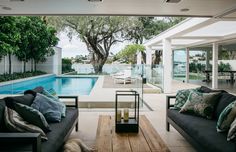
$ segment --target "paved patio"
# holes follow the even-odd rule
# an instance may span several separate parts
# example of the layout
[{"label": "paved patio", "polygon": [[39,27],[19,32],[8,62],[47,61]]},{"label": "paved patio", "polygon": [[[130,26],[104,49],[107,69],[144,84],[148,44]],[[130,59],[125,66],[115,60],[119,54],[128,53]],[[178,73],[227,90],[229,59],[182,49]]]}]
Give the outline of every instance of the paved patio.
[{"label": "paved patio", "polygon": [[[103,88],[141,88],[142,86],[142,81],[137,79],[132,79],[131,83],[123,84],[124,83],[120,81],[120,82],[115,83],[114,77],[113,79],[112,77],[107,75],[108,76],[104,76],[104,79]],[[152,88],[146,84],[144,84],[143,87],[146,88]]]}]

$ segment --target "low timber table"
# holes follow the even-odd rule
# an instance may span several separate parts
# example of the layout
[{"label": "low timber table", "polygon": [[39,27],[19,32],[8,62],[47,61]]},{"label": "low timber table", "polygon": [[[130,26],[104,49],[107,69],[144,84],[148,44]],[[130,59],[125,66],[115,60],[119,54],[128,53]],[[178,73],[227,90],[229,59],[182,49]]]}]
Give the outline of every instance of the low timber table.
[{"label": "low timber table", "polygon": [[114,117],[106,115],[102,115],[104,116],[99,116],[96,141],[96,148],[98,152],[169,152],[169,150],[167,146],[153,127],[147,118],[143,115],[140,116],[139,129],[139,133],[116,133],[115,130],[115,126]]}]

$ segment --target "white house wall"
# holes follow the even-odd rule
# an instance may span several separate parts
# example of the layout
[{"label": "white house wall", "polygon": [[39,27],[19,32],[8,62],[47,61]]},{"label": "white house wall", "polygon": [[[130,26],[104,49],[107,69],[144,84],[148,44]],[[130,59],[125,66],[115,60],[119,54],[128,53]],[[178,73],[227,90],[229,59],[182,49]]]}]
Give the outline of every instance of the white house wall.
[{"label": "white house wall", "polygon": [[61,61],[61,48],[57,47],[54,47],[55,54],[52,56],[48,57],[46,61],[42,63],[38,63],[36,68],[41,71],[44,71],[48,73],[52,73],[58,75],[62,74],[61,73],[62,64]]},{"label": "white house wall", "polygon": [[[48,73],[61,74],[61,48],[55,47],[55,55],[47,58],[47,59],[45,63],[38,64],[37,67],[38,70],[47,72]],[[12,55],[12,73],[17,72],[23,72],[24,66],[23,62],[18,60],[16,56]],[[4,56],[0,61],[0,74],[8,73],[9,65],[9,61],[8,56]],[[26,71],[31,71],[31,60],[26,63]],[[34,69],[34,64],[33,67]]]}]

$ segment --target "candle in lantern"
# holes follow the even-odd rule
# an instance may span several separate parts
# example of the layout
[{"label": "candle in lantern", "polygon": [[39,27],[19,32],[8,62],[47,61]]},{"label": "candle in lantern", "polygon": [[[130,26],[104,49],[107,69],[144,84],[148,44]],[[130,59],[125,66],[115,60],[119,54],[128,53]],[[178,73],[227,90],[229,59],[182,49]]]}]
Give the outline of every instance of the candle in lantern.
[{"label": "candle in lantern", "polygon": [[117,116],[117,121],[120,122],[121,120],[121,110],[117,110],[117,114],[116,118]]},{"label": "candle in lantern", "polygon": [[124,121],[128,121],[129,119],[129,110],[130,109],[126,108],[124,110]]}]

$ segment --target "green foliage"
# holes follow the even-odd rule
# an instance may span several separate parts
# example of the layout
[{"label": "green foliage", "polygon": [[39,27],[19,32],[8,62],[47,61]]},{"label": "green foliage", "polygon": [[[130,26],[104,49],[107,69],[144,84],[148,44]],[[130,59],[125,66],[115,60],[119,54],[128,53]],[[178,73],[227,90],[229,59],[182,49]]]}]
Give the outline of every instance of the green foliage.
[{"label": "green foliage", "polygon": [[29,72],[20,73],[6,74],[8,73],[4,74],[1,74],[0,77],[0,82],[3,82],[13,80],[24,78],[35,76],[46,74],[46,72],[41,71],[37,71],[31,72],[27,71]]},{"label": "green foliage", "polygon": [[6,16],[1,16],[0,19],[0,26],[1,24],[0,33],[0,57],[7,55],[8,55],[9,59],[9,73],[11,73],[11,55],[15,53],[15,52],[19,50],[19,48],[17,44],[19,40],[21,35],[20,34],[17,28],[16,23],[16,17]]},{"label": "green foliage", "polygon": [[[56,30],[52,27],[47,25],[40,17],[33,17],[29,16],[29,17],[24,16],[12,17],[8,16],[0,17],[0,22],[1,26],[0,31],[0,56],[9,55],[9,64],[11,64],[11,60],[10,55],[16,55],[20,61],[24,61],[24,72],[25,70],[25,63],[31,59],[33,59],[35,63],[41,62],[45,61],[46,57],[54,54],[54,51],[52,47],[56,45],[58,41],[58,39],[55,34],[56,34]],[[11,73],[11,66],[9,66],[9,73]]]},{"label": "green foliage", "polygon": [[63,58],[62,61],[62,73],[74,72],[73,71],[75,70],[73,69],[72,68],[72,64],[71,59],[69,59]]},{"label": "green foliage", "polygon": [[231,71],[232,69],[231,65],[229,63],[223,64],[225,63],[221,62],[220,63],[218,66],[218,70],[221,71]]},{"label": "green foliage", "polygon": [[133,45],[128,45],[115,56],[115,60],[117,60],[121,59],[126,63],[130,63],[135,64],[136,62],[136,57],[138,52],[142,52],[146,49],[145,48],[143,45],[137,44],[131,44]]},{"label": "green foliage", "polygon": [[87,48],[91,55],[91,63],[93,66],[96,73],[102,72],[102,68],[108,58],[109,52],[112,46],[117,43],[124,41],[127,37],[129,28],[135,26],[134,22],[129,17],[119,16],[63,16],[59,17],[51,17],[49,21],[60,30],[66,30],[70,32],[68,34],[70,38],[74,35],[80,37],[81,40],[86,44]]},{"label": "green foliage", "polygon": [[[204,64],[191,62],[189,66],[190,72],[195,73],[197,73],[205,71],[206,65]],[[218,64],[218,70],[221,71],[228,71],[232,70],[232,68],[230,64],[228,63],[224,64],[226,63],[220,62],[220,64]],[[212,65],[210,63],[209,68],[210,71],[212,69]]]}]

